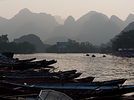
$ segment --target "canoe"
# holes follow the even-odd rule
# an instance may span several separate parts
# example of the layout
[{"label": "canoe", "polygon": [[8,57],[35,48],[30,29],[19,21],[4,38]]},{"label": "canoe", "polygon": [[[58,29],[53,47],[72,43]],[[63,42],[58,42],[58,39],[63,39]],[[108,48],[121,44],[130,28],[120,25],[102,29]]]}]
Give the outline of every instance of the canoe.
[{"label": "canoe", "polygon": [[[50,68],[49,64],[50,65],[53,64],[57,62],[56,60],[51,60],[47,61],[45,60],[40,60],[42,61],[27,62],[14,62],[10,63],[6,62],[8,63],[1,62],[0,64],[0,68],[5,68],[13,70],[25,70],[33,68],[42,68],[40,67],[48,68],[46,67]],[[51,66],[53,69],[54,67]]]},{"label": "canoe", "polygon": [[15,61],[18,62],[30,62],[36,60],[36,58],[30,58],[30,59],[19,60],[19,59]]},{"label": "canoe", "polygon": [[[4,77],[0,77],[0,80],[3,81],[11,82],[16,83],[23,83],[32,84],[36,84],[40,85],[40,84],[42,85],[43,84],[47,85],[48,83],[52,85],[56,84],[61,85],[61,84],[64,85],[62,84],[67,85],[65,84],[76,85],[91,86],[120,86],[127,80],[125,79],[119,79],[107,81],[97,82],[91,82],[93,81],[89,82],[75,81],[76,80],[69,77],[67,80],[67,78],[63,78],[61,79],[60,77],[56,76],[34,76],[30,77],[26,76],[25,77],[21,76],[15,76],[17,77],[13,76],[2,76]],[[91,79],[93,79],[92,76]]]},{"label": "canoe", "polygon": [[0,70],[1,76],[56,76],[61,77],[59,76],[63,77],[66,76],[67,77],[71,75],[76,73],[78,71],[76,70],[69,70],[65,71],[51,72],[50,71],[51,68],[55,68],[52,66],[47,66],[47,68],[39,69],[37,71],[30,69],[32,70],[17,71],[19,70]]},{"label": "canoe", "polygon": [[0,96],[0,100],[74,100],[65,94],[57,91],[51,90],[41,90],[39,94],[28,94],[20,95],[6,96],[7,95],[3,96]]},{"label": "canoe", "polygon": [[75,85],[73,84],[69,85],[65,85],[64,83],[64,85],[57,87],[59,86],[54,87],[56,86],[52,87],[54,86],[50,85],[51,86],[39,85],[40,86],[36,85],[34,86],[33,84],[32,87],[40,89],[51,89],[62,92],[73,98],[75,100],[86,98],[95,97],[110,96],[118,96],[128,93],[134,92],[134,86],[127,85],[125,86],[119,86],[121,87],[115,86],[93,86],[77,85],[79,84]]},{"label": "canoe", "polygon": [[33,93],[37,93],[41,90],[43,89],[47,89],[52,90],[59,91],[66,94],[75,100],[86,98],[94,97],[111,96],[122,95],[128,93],[134,92],[134,85],[130,85],[116,86],[107,86],[103,85],[101,86],[95,85],[91,85],[80,83],[68,83],[62,84],[56,83],[58,84],[53,83],[49,84],[39,84],[27,85],[12,83],[7,82],[3,82],[1,85],[1,87],[3,83],[4,84],[3,86],[7,88],[5,89],[9,89],[18,92],[16,93],[20,93],[23,92],[28,94]]},{"label": "canoe", "polygon": [[36,61],[30,62],[30,63],[42,66],[42,67],[45,66],[51,65],[55,63],[57,63],[57,61],[55,60],[48,60],[50,61],[44,60],[39,60],[41,61]]},{"label": "canoe", "polygon": [[91,83],[94,79],[96,77],[92,77],[90,76],[88,77],[76,79],[74,79],[74,81],[79,82],[83,82],[86,83],[84,82]]},{"label": "canoe", "polygon": [[73,74],[77,72],[77,70],[68,70],[66,71],[60,71],[57,73],[64,74]]},{"label": "canoe", "polygon": [[78,77],[82,74],[80,73],[74,73],[76,74],[71,74],[67,76],[62,76],[64,75],[60,76],[61,75],[57,76],[50,74],[51,75],[38,76],[14,76],[16,75],[10,76],[2,76],[1,75],[0,80],[10,81],[8,82],[22,83],[34,84],[37,83],[51,83],[49,82],[55,83],[56,81],[56,83],[61,82],[65,83],[63,82],[75,82],[73,79]]},{"label": "canoe", "polygon": [[69,74],[59,74],[58,77],[62,80],[72,80],[72,79],[80,77],[80,76],[82,73],[77,72],[79,73]]},{"label": "canoe", "polygon": [[94,84],[99,85],[106,85],[104,86],[109,85],[115,86],[113,85],[118,85],[118,86],[123,84],[127,79],[121,78],[123,79],[116,79],[107,81],[97,82],[93,82]]}]

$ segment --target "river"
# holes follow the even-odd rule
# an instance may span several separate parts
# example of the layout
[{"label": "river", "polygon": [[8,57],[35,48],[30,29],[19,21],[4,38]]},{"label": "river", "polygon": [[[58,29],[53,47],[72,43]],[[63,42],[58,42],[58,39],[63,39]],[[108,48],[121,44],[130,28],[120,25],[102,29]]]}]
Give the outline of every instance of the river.
[{"label": "river", "polygon": [[103,57],[103,54],[94,54],[96,57],[92,57],[93,54],[90,53],[89,52],[89,56],[85,56],[87,55],[83,53],[67,53],[63,54],[49,53],[39,53],[35,54],[16,54],[15,57],[22,59],[31,58],[36,57],[38,59],[36,60],[44,59],[49,60],[53,59],[57,60],[57,63],[53,65],[58,70],[68,70],[75,69],[79,71],[77,72],[81,72],[84,73],[80,76],[83,77],[89,76],[93,76],[95,77],[95,81],[111,80],[112,79],[124,78],[129,79],[124,83],[127,84],[133,84],[134,86],[134,58],[125,58],[117,57],[105,54],[106,56],[107,57]]}]

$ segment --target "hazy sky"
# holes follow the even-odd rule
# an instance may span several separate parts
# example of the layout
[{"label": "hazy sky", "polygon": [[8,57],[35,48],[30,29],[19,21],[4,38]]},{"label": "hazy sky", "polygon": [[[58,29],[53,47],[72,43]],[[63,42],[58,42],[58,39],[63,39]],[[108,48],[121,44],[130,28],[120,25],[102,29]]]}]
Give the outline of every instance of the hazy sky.
[{"label": "hazy sky", "polygon": [[15,15],[15,14],[19,12],[19,10],[23,9],[24,8],[29,8],[31,11],[36,12],[44,12],[49,14],[63,16],[61,17],[65,18],[70,15],[71,15],[76,18],[78,18],[83,15],[90,11],[96,11],[101,12],[109,16],[109,17],[112,15],[116,15],[123,19],[127,18],[126,17],[129,13],[133,13],[134,15],[134,0],[0,0],[0,16],[8,18],[10,18]]}]

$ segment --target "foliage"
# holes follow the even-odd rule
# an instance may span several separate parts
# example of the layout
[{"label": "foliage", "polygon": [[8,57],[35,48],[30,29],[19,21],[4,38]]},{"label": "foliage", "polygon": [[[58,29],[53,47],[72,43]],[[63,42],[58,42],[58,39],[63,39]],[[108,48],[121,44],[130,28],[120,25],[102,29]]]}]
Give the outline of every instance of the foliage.
[{"label": "foliage", "polygon": [[53,45],[49,47],[48,47],[46,51],[48,52],[52,52],[51,53],[53,52],[60,53],[82,53],[95,52],[96,51],[96,47],[91,44],[92,43],[86,42],[78,42],[74,40],[68,39],[68,41],[66,42],[57,42],[57,44]]},{"label": "foliage", "polygon": [[117,51],[119,48],[126,49],[134,48],[134,30],[126,32],[123,32],[115,37],[115,38],[111,40],[112,44],[112,49],[115,51]]},{"label": "foliage", "polygon": [[31,44],[27,42],[20,43],[10,42],[9,41],[7,35],[4,35],[0,36],[0,52],[8,52],[21,53],[31,53],[35,52],[35,47]]},{"label": "foliage", "polygon": [[0,43],[3,42],[1,43],[5,43],[9,42],[7,35],[4,35],[0,36]]},{"label": "foliage", "polygon": [[111,42],[109,42],[105,44],[101,44],[98,48],[100,53],[111,53],[112,51],[112,47]]}]

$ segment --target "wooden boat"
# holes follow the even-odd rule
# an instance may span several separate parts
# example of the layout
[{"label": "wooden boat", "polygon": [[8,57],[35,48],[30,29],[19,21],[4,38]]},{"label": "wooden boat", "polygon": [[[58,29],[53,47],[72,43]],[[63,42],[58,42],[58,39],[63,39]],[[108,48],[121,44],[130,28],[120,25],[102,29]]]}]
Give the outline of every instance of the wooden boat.
[{"label": "wooden boat", "polygon": [[5,64],[5,62],[1,62],[0,64],[0,68],[4,68],[16,70],[25,70],[33,68],[35,68],[46,67],[44,68],[50,67],[48,66],[57,62],[56,60],[51,60],[47,61],[45,60],[41,60],[41,61],[27,62],[14,62],[10,63],[6,62]]},{"label": "wooden boat", "polygon": [[37,100],[56,100],[54,99],[59,100],[74,100],[65,94],[57,91],[51,90],[41,90],[38,97],[39,99]]},{"label": "wooden boat", "polygon": [[41,90],[39,94],[33,94],[19,95],[7,96],[3,96],[1,97],[0,95],[0,100],[74,100],[65,94],[57,91],[51,90]]},{"label": "wooden boat", "polygon": [[125,78],[121,79],[116,79],[107,81],[97,82],[92,82],[97,85],[97,84],[100,85],[101,84],[102,85],[106,85],[104,86],[109,85],[113,85],[111,86],[117,85],[121,85],[128,79],[123,79]]},{"label": "wooden boat", "polygon": [[86,54],[86,56],[89,56],[89,54]]},{"label": "wooden boat", "polygon": [[[30,70],[29,71],[19,72],[12,72],[6,73],[8,72],[4,73],[6,74],[2,73],[1,74],[0,80],[13,80],[11,81],[15,80],[17,83],[17,81],[23,83],[30,83],[31,80],[31,83],[35,82],[39,83],[40,82],[47,82],[45,81],[55,82],[60,81],[65,82],[65,80],[69,81],[70,80],[73,82],[89,83],[91,84],[100,85],[115,85],[119,84],[118,85],[122,84],[127,80],[125,79],[120,79],[107,81],[99,82],[92,82],[94,78],[95,77],[89,77],[77,79],[76,78],[80,76],[83,73],[76,73],[77,70],[59,71],[61,72],[49,72],[49,70],[46,71],[44,68],[45,71],[40,71],[42,72],[38,71],[39,72]],[[56,77],[56,80],[52,79],[54,80],[50,79],[54,77]]]},{"label": "wooden boat", "polygon": [[[46,76],[34,76],[32,77],[5,77],[1,78],[2,81],[6,81],[11,82],[25,84],[23,83],[28,84],[34,84],[40,83],[44,83],[48,82],[46,83],[55,82],[60,82],[61,81],[58,77]],[[65,81],[66,81],[66,80],[65,79]]]},{"label": "wooden boat", "polygon": [[64,74],[73,74],[77,72],[77,70],[68,70],[66,71],[60,71],[57,73]]},{"label": "wooden boat", "polygon": [[97,57],[94,55],[92,55],[92,57]]},{"label": "wooden boat", "polygon": [[39,69],[33,70],[35,69],[26,70],[22,71],[14,70],[0,70],[1,77],[2,76],[56,76],[60,77],[61,75],[61,77],[66,76],[66,77],[72,74],[74,74],[78,71],[76,70],[71,70],[63,71],[53,72],[49,71],[52,70],[50,69],[55,67],[52,66],[47,66],[47,68]]},{"label": "wooden boat", "polygon": [[9,81],[10,82],[25,83],[31,84],[40,83],[47,83],[54,82],[52,83],[65,82],[75,82],[73,79],[78,77],[82,74],[80,73],[74,73],[76,74],[72,74],[67,76],[62,76],[64,75],[60,76],[49,75],[39,76],[1,76],[0,79],[1,80]]},{"label": "wooden boat", "polygon": [[101,56],[104,57],[106,57],[106,55]]},{"label": "wooden boat", "polygon": [[94,78],[95,77],[91,77],[83,78],[76,79],[74,78],[78,75],[81,75],[81,73],[74,73],[76,74],[72,74],[69,76],[70,75],[62,77],[60,76],[47,75],[43,76],[2,76],[1,75],[0,80],[4,81],[3,80],[5,81],[19,83],[35,84],[38,83],[47,83],[45,84],[50,83],[64,83],[62,84],[67,83],[81,83],[81,84],[83,83],[85,85],[92,85],[103,86],[101,85],[106,86],[119,86],[123,84],[126,80],[127,79],[119,79],[107,81],[97,82],[92,82]]},{"label": "wooden boat", "polygon": [[[75,82],[70,82],[60,83],[62,84],[58,83],[54,82],[56,83],[52,83],[52,85],[56,84],[60,86],[61,85],[65,85],[63,86],[68,85],[76,86],[74,85],[80,86],[78,85],[82,86],[80,85],[85,86],[120,86],[127,80],[125,79],[115,79],[117,80],[113,80],[98,82],[89,82],[91,83],[84,82],[86,83],[82,82],[77,82],[79,83]],[[48,83],[43,83],[44,84],[46,85]],[[42,85],[42,82],[41,84]],[[51,83],[50,84],[51,86]],[[39,85],[40,85],[40,84],[39,84]]]},{"label": "wooden boat", "polygon": [[75,78],[77,78],[83,73],[76,73],[72,74],[59,74],[58,77],[62,80],[71,80]]},{"label": "wooden boat", "polygon": [[65,84],[61,83],[62,84],[56,83],[52,83],[46,84],[48,83],[40,84],[26,85],[13,83],[5,82],[1,83],[0,83],[3,88],[5,87],[6,89],[10,89],[10,90],[18,92],[16,93],[20,93],[24,94],[22,92],[29,94],[32,92],[33,93],[38,93],[40,90],[45,89],[49,89],[59,91],[66,94],[71,97],[75,100],[86,98],[95,97],[110,96],[121,95],[127,93],[134,92],[134,85],[130,85],[116,86],[110,86],[100,85],[102,86],[98,85],[94,85],[83,83],[63,83]]},{"label": "wooden boat", "polygon": [[[29,70],[24,71],[23,73],[21,70],[21,74],[22,72],[25,76],[26,73],[32,73],[30,74],[32,75],[36,75],[34,76],[39,75],[46,75],[51,74],[56,76],[57,75],[66,75],[67,76],[71,74],[74,74],[78,71],[76,70],[71,70],[63,71],[53,72],[49,72],[50,69],[46,68],[48,69],[44,68],[46,69],[40,69],[37,71],[30,70],[31,71],[29,72]],[[49,67],[51,68],[51,66],[46,66]],[[53,66],[52,65],[52,67],[53,67]]]},{"label": "wooden boat", "polygon": [[77,82],[81,82],[86,83],[84,82],[91,83],[94,79],[96,77],[92,77],[90,76],[88,77],[76,79],[73,80]]},{"label": "wooden boat", "polygon": [[30,62],[36,60],[36,58],[30,58],[30,59],[19,60],[19,59],[15,61],[18,62]]},{"label": "wooden boat", "polygon": [[50,61],[44,60],[39,60],[41,61],[37,61],[31,62],[31,63],[42,66],[42,67],[45,66],[51,65],[55,63],[57,63],[57,61],[55,60],[48,60]]}]

